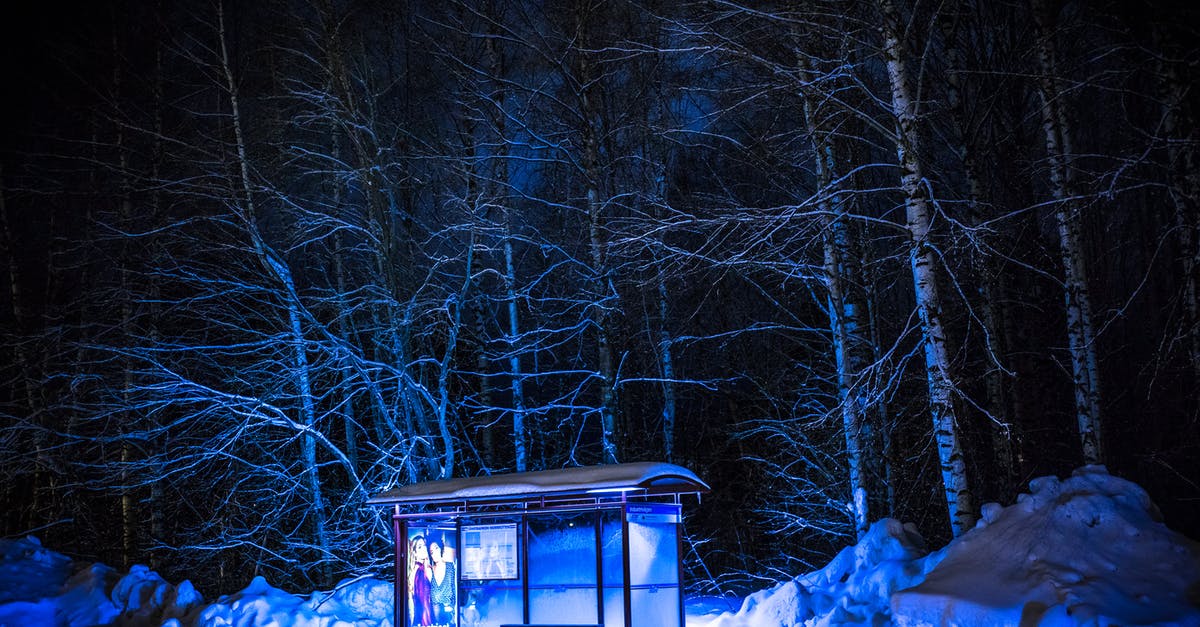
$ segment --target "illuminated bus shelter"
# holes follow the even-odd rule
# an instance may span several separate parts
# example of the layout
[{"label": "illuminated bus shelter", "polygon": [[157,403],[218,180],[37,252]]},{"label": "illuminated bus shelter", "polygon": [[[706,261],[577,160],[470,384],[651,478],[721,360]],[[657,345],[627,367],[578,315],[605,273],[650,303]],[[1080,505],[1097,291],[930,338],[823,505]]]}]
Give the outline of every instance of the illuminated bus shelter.
[{"label": "illuminated bus shelter", "polygon": [[369,499],[370,505],[391,506],[395,540],[395,625],[449,627],[593,626],[598,627],[683,627],[681,497],[708,492],[708,486],[689,470],[674,464],[642,462],[433,481],[394,488]]}]

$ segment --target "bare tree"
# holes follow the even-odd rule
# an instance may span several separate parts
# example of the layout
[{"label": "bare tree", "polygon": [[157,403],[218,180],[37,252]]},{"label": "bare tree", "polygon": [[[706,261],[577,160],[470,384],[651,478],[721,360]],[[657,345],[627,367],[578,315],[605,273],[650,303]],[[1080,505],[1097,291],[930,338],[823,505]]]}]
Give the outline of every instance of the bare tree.
[{"label": "bare tree", "polygon": [[976,515],[967,476],[954,401],[957,390],[951,374],[949,342],[942,319],[943,300],[939,292],[939,268],[932,231],[935,210],[928,180],[920,157],[917,104],[911,91],[903,27],[897,10],[892,0],[880,0],[879,5],[892,104],[897,124],[896,147],[901,170],[901,188],[905,195],[907,226],[911,240],[909,253],[922,332],[929,386],[929,403],[951,527],[955,537],[964,533],[974,525]]},{"label": "bare tree", "polygon": [[1038,85],[1041,98],[1041,116],[1049,167],[1049,176],[1063,269],[1063,283],[1067,320],[1067,329],[1074,385],[1076,418],[1084,461],[1091,464],[1101,463],[1103,456],[1101,437],[1100,379],[1087,265],[1081,231],[1081,200],[1075,187],[1071,161],[1073,157],[1072,133],[1064,95],[1059,88],[1055,34],[1055,13],[1048,2],[1033,0],[1033,16],[1038,28],[1037,53],[1040,70]]}]

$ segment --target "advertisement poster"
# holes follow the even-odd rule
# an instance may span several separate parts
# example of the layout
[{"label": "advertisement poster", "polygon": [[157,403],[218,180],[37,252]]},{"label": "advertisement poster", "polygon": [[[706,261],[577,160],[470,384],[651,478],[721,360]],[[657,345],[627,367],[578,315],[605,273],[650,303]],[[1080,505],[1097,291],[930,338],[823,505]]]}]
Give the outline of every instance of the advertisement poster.
[{"label": "advertisement poster", "polygon": [[462,579],[475,581],[519,578],[518,567],[517,523],[512,523],[481,525],[463,525],[462,530],[463,552],[463,564]]},{"label": "advertisement poster", "polygon": [[415,627],[457,627],[458,550],[454,527],[410,526],[408,530],[409,555],[408,560],[408,625]]}]

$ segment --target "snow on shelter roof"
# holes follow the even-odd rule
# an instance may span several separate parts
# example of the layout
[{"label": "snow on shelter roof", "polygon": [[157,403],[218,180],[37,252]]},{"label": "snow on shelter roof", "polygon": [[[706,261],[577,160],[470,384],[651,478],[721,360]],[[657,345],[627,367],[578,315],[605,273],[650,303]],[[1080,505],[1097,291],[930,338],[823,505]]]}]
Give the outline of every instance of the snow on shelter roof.
[{"label": "snow on shelter roof", "polygon": [[402,486],[377,494],[366,502],[370,505],[420,505],[440,503],[481,503],[512,502],[549,497],[591,496],[599,493],[628,491],[648,494],[674,494],[707,492],[710,488],[691,471],[678,465],[658,462],[635,462],[631,463],[566,468],[562,469],[437,480]]}]

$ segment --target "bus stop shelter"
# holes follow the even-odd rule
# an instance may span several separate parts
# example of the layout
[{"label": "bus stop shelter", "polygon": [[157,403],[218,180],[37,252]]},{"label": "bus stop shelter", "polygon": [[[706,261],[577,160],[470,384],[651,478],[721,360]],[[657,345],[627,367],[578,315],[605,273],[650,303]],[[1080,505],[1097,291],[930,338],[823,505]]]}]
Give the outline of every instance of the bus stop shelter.
[{"label": "bus stop shelter", "polygon": [[710,488],[687,468],[667,463],[641,462],[433,481],[399,487],[374,496],[368,504],[391,507],[395,545],[395,626],[512,627],[526,626],[683,627],[681,502],[684,495],[700,495]]}]

